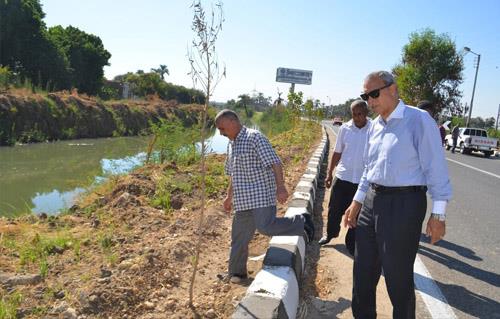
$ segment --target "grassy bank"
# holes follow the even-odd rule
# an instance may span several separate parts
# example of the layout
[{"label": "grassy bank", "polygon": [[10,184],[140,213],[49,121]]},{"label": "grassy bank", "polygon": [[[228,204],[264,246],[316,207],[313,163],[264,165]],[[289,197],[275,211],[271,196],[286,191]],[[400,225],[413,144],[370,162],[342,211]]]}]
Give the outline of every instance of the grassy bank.
[{"label": "grassy bank", "polygon": [[161,119],[171,120],[176,119],[186,126],[190,126],[197,122],[197,115],[200,109],[200,105],[181,105],[174,101],[164,101],[160,99],[155,99],[147,101],[123,100],[105,102],[93,97],[66,92],[46,93],[33,93],[25,89],[13,89],[5,93],[0,94],[0,145],[12,145],[17,142],[25,143],[71,139],[137,135],[148,132],[151,123],[157,123]]}]

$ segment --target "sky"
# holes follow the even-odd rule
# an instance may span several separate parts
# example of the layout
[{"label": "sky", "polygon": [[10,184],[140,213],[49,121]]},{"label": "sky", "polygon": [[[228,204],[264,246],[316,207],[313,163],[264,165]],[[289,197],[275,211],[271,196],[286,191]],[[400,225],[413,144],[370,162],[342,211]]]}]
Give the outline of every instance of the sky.
[{"label": "sky", "polygon": [[[463,0],[386,1],[302,0],[225,0],[223,4],[225,22],[216,44],[219,63],[225,64],[227,72],[215,90],[212,100],[222,102],[256,91],[276,99],[278,90],[286,97],[290,84],[275,82],[277,67],[313,70],[312,85],[296,85],[295,91],[302,91],[306,98],[318,99],[327,104],[338,104],[360,95],[365,75],[376,70],[389,70],[401,61],[403,46],[408,43],[410,34],[429,27],[439,34],[447,33],[459,49],[466,46],[481,56],[472,113],[472,117],[497,117],[500,101],[500,0],[467,1]],[[105,47],[111,54],[110,65],[104,68],[106,78],[111,79],[117,75],[140,70],[148,71],[162,64],[166,64],[170,72],[165,81],[193,88],[187,52],[195,33],[191,29],[193,14],[190,0],[124,0],[120,1],[102,0],[41,0],[47,26],[61,25],[65,27],[71,25],[101,38]],[[470,104],[475,72],[475,54],[467,53],[464,58],[464,80],[460,88],[463,93],[462,101]],[[202,2],[209,11],[213,3],[207,0]]]}]

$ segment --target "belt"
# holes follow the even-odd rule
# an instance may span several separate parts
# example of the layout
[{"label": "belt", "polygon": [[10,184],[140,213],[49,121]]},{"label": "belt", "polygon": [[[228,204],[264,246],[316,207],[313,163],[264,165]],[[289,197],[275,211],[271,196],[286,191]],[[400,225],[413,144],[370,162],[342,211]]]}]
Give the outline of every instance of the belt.
[{"label": "belt", "polygon": [[410,192],[427,191],[427,187],[422,185],[412,186],[401,186],[393,187],[385,186],[373,183],[371,183],[370,186],[376,193],[387,193],[406,192]]}]

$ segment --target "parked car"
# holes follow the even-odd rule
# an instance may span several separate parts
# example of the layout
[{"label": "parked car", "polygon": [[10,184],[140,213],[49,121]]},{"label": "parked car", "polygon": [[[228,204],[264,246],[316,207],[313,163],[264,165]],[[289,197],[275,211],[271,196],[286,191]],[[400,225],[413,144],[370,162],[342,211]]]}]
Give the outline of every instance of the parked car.
[{"label": "parked car", "polygon": [[339,125],[339,126],[343,124],[342,119],[338,117],[334,117],[336,118],[333,118],[333,125]]},{"label": "parked car", "polygon": [[[473,151],[478,151],[483,152],[484,156],[488,157],[492,155],[497,147],[498,140],[495,138],[491,138],[487,136],[486,130],[478,128],[472,128],[460,127],[459,130],[459,135],[457,141],[457,145],[460,149],[462,154],[469,154]],[[445,138],[445,143],[447,151],[453,146],[453,142],[452,135],[448,134]]]}]

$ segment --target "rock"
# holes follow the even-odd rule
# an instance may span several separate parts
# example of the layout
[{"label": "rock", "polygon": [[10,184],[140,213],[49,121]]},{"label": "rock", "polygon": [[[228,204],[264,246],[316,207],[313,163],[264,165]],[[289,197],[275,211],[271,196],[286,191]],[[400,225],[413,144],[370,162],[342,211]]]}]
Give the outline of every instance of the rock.
[{"label": "rock", "polygon": [[77,314],[75,309],[71,308],[67,308],[62,314],[62,317],[65,319],[77,319]]},{"label": "rock", "polygon": [[61,313],[65,311],[69,308],[68,303],[67,305],[66,301],[62,301],[58,304],[56,304],[52,310],[52,313]]},{"label": "rock", "polygon": [[154,303],[149,301],[145,301],[147,302],[143,302],[145,303],[143,304],[146,309],[151,310],[155,308],[156,307]]},{"label": "rock", "polygon": [[97,199],[96,199],[95,203],[99,206],[101,207],[107,204],[107,199],[103,196],[102,196]]},{"label": "rock", "polygon": [[176,304],[176,300],[174,299],[169,299],[166,303],[166,308],[167,310],[171,310],[171,311],[175,310]]},{"label": "rock", "polygon": [[110,277],[112,274],[113,273],[109,270],[105,268],[101,268],[100,270],[101,272],[100,277],[103,278]]},{"label": "rock", "polygon": [[131,264],[130,270],[133,271],[139,271],[141,267],[140,266],[139,264],[133,264],[132,266]]},{"label": "rock", "polygon": [[125,259],[127,260],[123,260],[118,266],[118,269],[121,270],[126,270],[130,268],[133,264],[133,261],[129,259]]},{"label": "rock", "polygon": [[183,205],[183,201],[181,197],[179,196],[175,196],[171,198],[171,200],[170,204],[172,209],[181,209]]},{"label": "rock", "polygon": [[126,192],[125,192],[121,195],[120,195],[113,205],[115,207],[122,207],[122,208],[127,206],[129,201],[130,201],[131,197],[130,193]]},{"label": "rock", "polygon": [[60,290],[62,291],[58,291],[54,293],[54,297],[57,299],[61,299],[65,297],[65,295],[64,291]]},{"label": "rock", "polygon": [[210,319],[218,317],[217,316],[214,310],[215,309],[210,308],[212,309],[210,309],[205,313],[205,317]]},{"label": "rock", "polygon": [[64,253],[64,248],[59,246],[53,246],[53,248],[52,246],[48,252],[50,254],[60,254]]},{"label": "rock", "polygon": [[90,226],[93,228],[97,228],[100,224],[100,223],[99,219],[95,218],[91,220]]},{"label": "rock", "polygon": [[161,289],[158,293],[158,295],[163,297],[167,297],[169,293],[169,290],[166,288],[161,288]]},{"label": "rock", "polygon": [[31,285],[36,284],[42,281],[42,277],[38,274],[17,275],[13,274],[5,273],[0,273],[0,283],[10,286],[25,285]]}]

